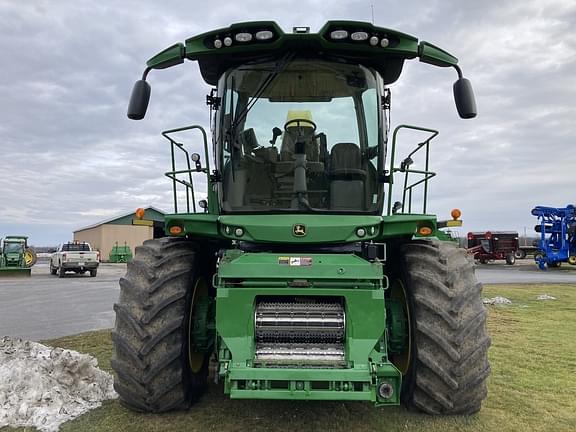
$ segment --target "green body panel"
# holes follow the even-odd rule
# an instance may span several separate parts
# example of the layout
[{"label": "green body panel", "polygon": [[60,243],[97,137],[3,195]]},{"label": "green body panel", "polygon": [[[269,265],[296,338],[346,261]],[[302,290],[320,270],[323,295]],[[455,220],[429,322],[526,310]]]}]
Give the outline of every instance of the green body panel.
[{"label": "green body panel", "polygon": [[[233,230],[228,236],[225,231],[225,226],[236,227],[242,227],[245,231],[243,240],[259,242],[298,243],[340,243],[357,241],[361,240],[356,234],[356,229],[362,227],[366,229],[367,233],[362,239],[372,239],[376,239],[380,230],[381,216],[323,215],[305,214],[269,215],[238,215],[220,216],[219,221],[224,237],[235,238]],[[294,236],[294,225],[302,225],[306,227],[306,234],[302,236]]]},{"label": "green body panel", "polygon": [[396,214],[398,215],[383,216],[382,230],[380,239],[384,240],[394,238],[408,234],[413,235],[417,235],[417,231],[420,226],[427,226],[432,228],[433,232],[436,232],[436,215],[412,214]]},{"label": "green body panel", "polygon": [[[443,50],[426,42],[419,42],[416,37],[390,29],[375,26],[371,23],[354,21],[329,21],[316,33],[286,33],[273,21],[258,21],[239,23],[212,31],[187,39],[184,45],[179,43],[169,47],[148,60],[147,67],[154,69],[164,69],[181,63],[186,59],[198,61],[202,75],[207,83],[215,85],[220,75],[234,65],[251,58],[268,55],[280,56],[283,52],[292,50],[300,52],[310,51],[317,57],[323,55],[339,55],[353,58],[362,63],[371,65],[381,72],[386,84],[396,82],[401,72],[404,60],[420,57],[421,61],[438,66],[455,66],[458,62],[457,58]],[[349,40],[345,41],[333,41],[329,36],[332,30],[363,31],[389,39],[390,43],[385,47],[379,46],[375,47]],[[271,40],[254,43],[238,43],[234,40],[231,46],[214,47],[214,40],[232,36],[239,32],[253,32],[267,29],[275,34]]]},{"label": "green body panel", "polygon": [[[384,295],[386,286],[381,263],[371,263],[353,254],[301,254],[243,253],[234,249],[225,253],[220,263],[215,281],[216,290],[216,329],[225,354],[220,356],[220,370],[225,382],[225,391],[235,398],[300,399],[326,399],[371,400],[379,403],[375,390],[380,379],[386,378],[399,390],[401,382],[401,375],[387,359],[385,336],[386,311]],[[258,297],[337,298],[344,302],[346,319],[345,350],[346,368],[289,368],[255,367],[255,309],[258,299]],[[307,258],[306,265],[291,265],[288,258]],[[385,403],[396,404],[400,401],[396,398],[391,398]]]},{"label": "green body panel", "polygon": [[[310,280],[311,285],[328,279],[333,283],[340,281],[346,282],[348,287],[356,288],[360,285],[368,284],[375,289],[383,286],[382,264],[368,262],[354,254],[334,254],[284,253],[273,254],[269,253],[243,253],[239,251],[231,250],[226,253],[220,263],[217,275],[217,285],[226,286],[226,279],[246,279],[252,281],[260,280],[268,281],[301,279]],[[310,258],[306,264],[300,262],[296,265],[292,265],[284,259],[293,257],[302,258],[302,257]]]},{"label": "green body panel", "polygon": [[206,213],[187,214],[182,213],[178,214],[169,214],[165,215],[165,231],[167,235],[170,235],[170,228],[174,226],[180,226],[185,228],[180,236],[189,235],[200,237],[218,238],[222,237],[219,232],[218,227],[218,222],[219,216],[214,214]]},{"label": "green body panel", "polygon": [[[261,243],[294,243],[298,244],[335,243],[346,243],[371,240],[376,242],[392,238],[416,235],[419,226],[429,226],[436,233],[436,216],[431,215],[400,214],[388,216],[369,216],[317,214],[261,214],[239,215],[215,215],[207,213],[187,214],[166,214],[165,219],[165,230],[167,235],[171,235],[169,230],[173,226],[180,226],[184,229],[180,236],[205,237],[247,241]],[[294,225],[305,225],[307,234],[303,236],[294,236]],[[367,231],[365,237],[357,237],[356,228],[363,228]],[[244,234],[239,238],[235,233],[236,228],[244,229]],[[226,231],[226,226],[230,228],[229,232]]]},{"label": "green body panel", "polygon": [[156,55],[151,59],[147,62],[147,66],[154,69],[162,69],[166,68],[182,63],[184,59],[186,50],[182,43],[176,43]]},{"label": "green body panel", "polygon": [[447,67],[455,65],[458,63],[458,59],[446,51],[436,46],[426,42],[419,44],[419,56],[422,62],[430,64],[441,67]]}]

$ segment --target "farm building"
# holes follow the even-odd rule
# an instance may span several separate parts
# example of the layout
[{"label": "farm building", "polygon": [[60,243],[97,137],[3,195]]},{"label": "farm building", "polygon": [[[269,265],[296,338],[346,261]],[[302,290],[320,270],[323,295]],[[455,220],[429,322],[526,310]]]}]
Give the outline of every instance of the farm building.
[{"label": "farm building", "polygon": [[136,246],[140,245],[146,240],[164,236],[164,212],[153,207],[146,207],[143,219],[137,219],[134,212],[117,216],[113,218],[74,231],[74,241],[87,242],[91,244],[93,248],[100,251],[101,261],[107,261],[112,249],[116,244],[120,246],[128,245],[133,254]]}]

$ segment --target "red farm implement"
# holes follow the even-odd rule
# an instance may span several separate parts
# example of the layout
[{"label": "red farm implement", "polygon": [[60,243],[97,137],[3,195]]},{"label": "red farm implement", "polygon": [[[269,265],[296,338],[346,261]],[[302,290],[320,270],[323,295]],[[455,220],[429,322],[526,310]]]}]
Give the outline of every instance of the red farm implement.
[{"label": "red farm implement", "polygon": [[512,265],[515,263],[515,253],[518,249],[518,232],[507,231],[489,232],[469,232],[467,236],[467,247],[468,253],[473,255],[476,260],[483,264],[493,260],[505,260],[507,264]]}]

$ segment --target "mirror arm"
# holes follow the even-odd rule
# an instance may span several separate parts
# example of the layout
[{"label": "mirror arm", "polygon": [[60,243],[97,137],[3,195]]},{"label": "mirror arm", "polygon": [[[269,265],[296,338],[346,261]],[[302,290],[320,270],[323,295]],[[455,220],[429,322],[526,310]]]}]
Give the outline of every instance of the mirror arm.
[{"label": "mirror arm", "polygon": [[142,80],[145,81],[146,81],[148,73],[150,72],[152,68],[148,67],[144,70],[142,77]]},{"label": "mirror arm", "polygon": [[458,76],[458,78],[461,79],[463,78],[463,74],[461,69],[458,65],[454,65],[452,66],[456,69]]}]

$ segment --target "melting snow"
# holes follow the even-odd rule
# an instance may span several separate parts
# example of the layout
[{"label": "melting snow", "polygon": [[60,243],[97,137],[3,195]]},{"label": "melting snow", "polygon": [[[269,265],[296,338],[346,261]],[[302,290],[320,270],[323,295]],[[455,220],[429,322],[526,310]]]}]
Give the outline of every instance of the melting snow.
[{"label": "melting snow", "polygon": [[556,300],[556,298],[552,296],[545,294],[541,295],[540,295],[535,299],[540,300]]},{"label": "melting snow", "polygon": [[59,348],[53,348],[37,343],[3,336],[0,340],[0,427],[13,426],[35,427],[42,431],[49,432],[57,431],[61,424],[101,405],[102,400],[112,399],[117,397],[113,387],[113,377],[108,373],[99,369],[95,358],[89,355]]},{"label": "melting snow", "polygon": [[483,301],[484,304],[495,305],[508,304],[512,304],[512,301],[504,297],[498,296],[497,297],[491,298],[484,298]]}]

